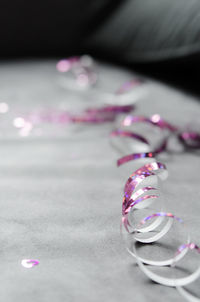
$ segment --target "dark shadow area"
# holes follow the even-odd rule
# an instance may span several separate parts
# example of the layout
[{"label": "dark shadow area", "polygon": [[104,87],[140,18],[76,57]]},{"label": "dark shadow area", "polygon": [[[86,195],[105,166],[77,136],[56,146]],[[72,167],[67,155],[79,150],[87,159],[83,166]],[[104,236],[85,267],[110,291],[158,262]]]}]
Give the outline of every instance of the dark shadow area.
[{"label": "dark shadow area", "polygon": [[97,57],[98,59],[110,64],[110,63],[119,65],[121,67],[125,67],[144,76],[147,76],[153,79],[160,81],[183,91],[198,98],[200,95],[200,86],[198,74],[198,70],[200,67],[200,56],[198,53],[196,54],[184,57],[155,62],[135,63],[128,63],[122,59],[118,56],[107,54],[103,52],[101,53],[91,51],[92,55]]}]

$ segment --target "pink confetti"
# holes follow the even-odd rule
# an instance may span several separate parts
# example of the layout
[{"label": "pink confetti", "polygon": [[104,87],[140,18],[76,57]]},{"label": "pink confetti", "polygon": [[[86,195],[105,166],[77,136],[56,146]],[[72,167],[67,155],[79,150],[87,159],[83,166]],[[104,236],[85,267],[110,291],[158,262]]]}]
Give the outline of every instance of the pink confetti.
[{"label": "pink confetti", "polygon": [[21,265],[26,268],[31,268],[35,266],[39,265],[39,261],[35,259],[24,259],[21,261]]}]

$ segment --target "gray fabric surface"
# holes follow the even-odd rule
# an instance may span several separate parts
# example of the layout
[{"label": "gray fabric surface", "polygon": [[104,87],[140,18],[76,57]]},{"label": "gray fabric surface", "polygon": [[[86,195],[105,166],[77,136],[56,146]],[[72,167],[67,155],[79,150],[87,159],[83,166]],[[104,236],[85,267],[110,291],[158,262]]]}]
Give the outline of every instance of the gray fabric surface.
[{"label": "gray fabric surface", "polygon": [[[9,302],[19,302],[107,301],[111,302],[124,301],[157,301],[162,295],[162,301],[183,301],[176,290],[152,283],[137,267],[134,260],[126,251],[120,237],[119,227],[120,221],[123,185],[133,169],[131,164],[121,169],[116,167],[115,159],[119,156],[109,143],[108,135],[114,125],[91,126],[45,127],[42,137],[35,134],[21,139],[12,126],[12,119],[21,112],[44,107],[64,108],[75,110],[101,102],[101,98],[92,96],[87,92],[76,92],[65,89],[59,85],[59,79],[55,69],[55,61],[34,61],[28,62],[2,63],[0,71],[0,99],[10,105],[10,112],[1,118],[0,179],[0,205],[1,253],[0,262],[1,274],[0,301]],[[167,209],[186,220],[193,240],[200,244],[199,232],[200,228],[199,216],[200,210],[199,173],[200,163],[197,154],[183,153],[185,154],[172,154],[166,161],[170,175],[164,186],[167,196]],[[147,115],[159,113],[165,118],[180,125],[199,120],[200,104],[190,96],[160,84],[150,81],[146,86],[146,93],[138,102],[138,112]],[[101,65],[100,69],[101,81],[101,89],[122,82],[132,76],[128,72],[114,67]],[[40,265],[31,269],[26,269],[19,264],[23,258],[39,259]]]}]

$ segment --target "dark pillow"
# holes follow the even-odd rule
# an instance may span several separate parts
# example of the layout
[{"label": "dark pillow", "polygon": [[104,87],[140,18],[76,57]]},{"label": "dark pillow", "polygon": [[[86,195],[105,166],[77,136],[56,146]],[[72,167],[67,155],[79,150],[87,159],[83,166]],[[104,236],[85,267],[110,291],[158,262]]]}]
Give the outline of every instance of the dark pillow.
[{"label": "dark pillow", "polygon": [[94,49],[100,53],[108,54],[125,62],[146,62],[159,61],[173,58],[177,58],[199,53],[200,49],[200,0],[124,0],[113,12],[112,16],[105,20],[103,24],[94,30],[89,37],[87,44],[90,49]]},{"label": "dark pillow", "polygon": [[114,58],[119,59],[124,62],[144,62],[155,61],[184,56],[199,52],[200,46],[199,36],[200,26],[200,0],[194,0],[86,0],[37,0],[33,1],[21,0],[2,0],[0,6],[0,38],[1,40],[0,55],[12,55],[16,56],[21,55],[64,55],[79,53],[89,51]]}]

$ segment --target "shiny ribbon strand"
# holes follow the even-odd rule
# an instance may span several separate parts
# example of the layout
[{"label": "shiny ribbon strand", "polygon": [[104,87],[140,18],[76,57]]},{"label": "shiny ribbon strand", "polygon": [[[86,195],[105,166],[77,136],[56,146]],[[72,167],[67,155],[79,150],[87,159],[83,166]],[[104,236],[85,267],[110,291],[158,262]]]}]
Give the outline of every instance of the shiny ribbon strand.
[{"label": "shiny ribbon strand", "polygon": [[[133,225],[129,218],[131,212],[135,210],[140,203],[139,209],[145,209],[150,203],[146,203],[144,206],[140,206],[149,199],[151,201],[158,198],[158,195],[148,193],[152,191],[157,192],[158,188],[150,185],[141,187],[143,181],[152,176],[158,175],[163,171],[167,172],[166,166],[156,160],[156,156],[162,152],[167,151],[167,144],[171,135],[175,135],[186,149],[192,150],[200,148],[200,136],[197,132],[180,131],[179,128],[162,119],[158,114],[156,114],[149,118],[141,116],[136,116],[128,115],[123,121],[121,125],[127,127],[137,122],[148,123],[157,127],[161,130],[168,130],[169,134],[167,138],[162,139],[161,144],[156,147],[152,152],[140,153],[135,153],[124,156],[117,160],[117,167],[133,160],[144,158],[153,158],[155,161],[143,166],[130,175],[124,187],[124,196],[122,204],[122,214],[121,231],[123,226],[128,233],[134,236],[135,242],[140,242],[144,244],[152,243],[157,241],[169,232],[172,226],[172,220],[176,221],[181,224],[183,224],[183,220],[171,213],[163,212],[157,212],[143,218],[137,226]],[[173,265],[185,256],[185,255],[189,249],[194,249],[200,254],[200,248],[195,244],[190,242],[189,235],[186,243],[184,243],[177,249],[177,253],[171,258],[164,261],[154,261],[140,257],[137,253],[136,249],[131,249],[127,247],[129,253],[136,258],[138,264],[141,269],[149,278],[158,283],[168,286],[175,286],[182,295],[189,301],[200,301],[199,299],[188,292],[182,287],[195,281],[200,275],[200,265],[195,272],[184,278],[169,278],[161,276],[149,270],[148,265],[155,266],[160,266]],[[111,137],[117,136],[122,137],[127,137],[144,143],[149,145],[148,141],[145,137],[130,131],[118,129],[111,132]],[[158,226],[160,226],[164,218],[169,219],[156,234],[151,237],[151,232],[156,230]],[[150,233],[150,238],[137,238],[137,233],[147,233]],[[154,220],[151,224],[144,228],[145,223]],[[163,180],[167,178],[168,173],[165,173],[164,177],[159,177]]]}]

